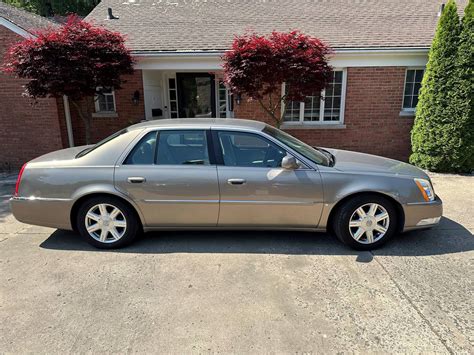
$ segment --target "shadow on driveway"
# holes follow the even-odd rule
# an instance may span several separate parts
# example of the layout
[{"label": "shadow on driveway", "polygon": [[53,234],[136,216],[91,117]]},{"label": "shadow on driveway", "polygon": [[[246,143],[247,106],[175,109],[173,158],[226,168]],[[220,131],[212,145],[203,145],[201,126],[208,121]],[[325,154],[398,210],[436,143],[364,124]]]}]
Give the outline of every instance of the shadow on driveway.
[{"label": "shadow on driveway", "polygon": [[[359,252],[349,249],[327,233],[250,231],[204,231],[200,232],[184,231],[169,232],[169,231],[147,233],[133,244],[122,249],[114,250],[102,250],[94,248],[85,242],[77,233],[66,231],[57,230],[46,239],[40,246],[45,249],[125,253],[154,253],[158,254],[173,253],[237,253],[262,254],[315,255],[357,255],[357,262],[370,262],[373,256],[372,252]],[[373,252],[377,255],[418,256],[448,254],[474,250],[474,238],[471,232],[458,223],[444,217],[440,225],[430,230],[414,231],[400,235],[380,249]]]},{"label": "shadow on driveway", "polygon": [[15,181],[13,177],[7,179],[0,179],[0,223],[4,222],[9,215],[11,214],[9,202],[10,197],[13,195],[15,188]]}]

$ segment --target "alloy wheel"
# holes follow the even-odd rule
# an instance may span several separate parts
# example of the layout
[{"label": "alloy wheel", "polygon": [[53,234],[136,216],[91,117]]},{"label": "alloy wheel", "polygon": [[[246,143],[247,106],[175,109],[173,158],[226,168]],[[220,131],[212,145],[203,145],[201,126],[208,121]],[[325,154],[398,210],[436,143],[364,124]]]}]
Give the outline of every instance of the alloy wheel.
[{"label": "alloy wheel", "polygon": [[349,221],[349,230],[353,239],[362,244],[371,244],[376,242],[382,238],[386,233],[389,227],[390,219],[388,212],[383,206],[376,203],[368,203],[357,208],[352,215]]},{"label": "alloy wheel", "polygon": [[90,236],[101,243],[112,243],[121,239],[125,234],[127,227],[127,222],[124,213],[118,208],[110,204],[103,204],[94,205],[92,208],[90,208],[85,217],[85,227]]}]

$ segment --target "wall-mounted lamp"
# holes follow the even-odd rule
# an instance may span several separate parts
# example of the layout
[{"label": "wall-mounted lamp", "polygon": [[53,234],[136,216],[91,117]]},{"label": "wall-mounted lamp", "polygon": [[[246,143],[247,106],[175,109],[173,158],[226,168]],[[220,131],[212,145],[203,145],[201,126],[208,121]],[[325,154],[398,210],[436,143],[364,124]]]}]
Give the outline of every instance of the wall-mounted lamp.
[{"label": "wall-mounted lamp", "polygon": [[237,105],[240,105],[241,104],[241,100],[242,100],[241,94],[237,94],[236,97],[236,101]]},{"label": "wall-mounted lamp", "polygon": [[133,94],[132,99],[132,101],[134,105],[138,105],[138,104],[140,100],[140,93],[137,89]]}]

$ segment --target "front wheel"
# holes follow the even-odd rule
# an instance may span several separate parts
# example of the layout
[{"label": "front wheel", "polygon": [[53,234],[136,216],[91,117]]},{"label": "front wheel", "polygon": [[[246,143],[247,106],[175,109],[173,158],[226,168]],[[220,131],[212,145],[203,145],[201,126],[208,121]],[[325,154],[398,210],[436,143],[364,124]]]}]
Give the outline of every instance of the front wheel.
[{"label": "front wheel", "polygon": [[118,199],[104,196],[105,197],[95,197],[88,200],[78,209],[77,222],[78,230],[88,243],[98,248],[107,249],[119,248],[129,244],[134,240],[139,230],[139,223],[135,213],[129,206]]},{"label": "front wheel", "polygon": [[333,228],[336,235],[342,242],[356,250],[368,250],[377,248],[389,240],[396,233],[397,227],[397,213],[392,203],[387,199],[381,196],[375,195],[360,195],[348,201],[337,210],[333,222]]}]

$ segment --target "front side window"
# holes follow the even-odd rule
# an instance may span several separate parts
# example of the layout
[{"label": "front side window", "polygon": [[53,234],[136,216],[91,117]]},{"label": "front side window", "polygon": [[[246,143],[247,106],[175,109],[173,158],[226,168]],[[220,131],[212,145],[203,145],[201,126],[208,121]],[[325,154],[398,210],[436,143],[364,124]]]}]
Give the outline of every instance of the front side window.
[{"label": "front side window", "polygon": [[[307,96],[303,102],[290,102],[285,105],[284,122],[287,123],[339,123],[343,121],[343,97],[344,91],[343,87],[344,71],[340,70],[333,71],[332,79],[323,91],[313,96]],[[285,86],[285,92],[287,92],[287,88]]]},{"label": "front side window", "polygon": [[115,94],[113,89],[107,88],[98,88],[97,93],[95,97],[95,108],[97,113],[117,112],[116,111],[115,98]]},{"label": "front side window", "polygon": [[315,163],[326,166],[332,166],[334,162],[332,157],[330,153],[321,149],[314,148],[290,135],[282,131],[271,126],[266,126],[263,131],[279,141]]},{"label": "front side window", "polygon": [[281,167],[282,158],[286,156],[286,152],[281,148],[263,137],[255,134],[240,132],[223,132],[218,132],[219,143],[221,150],[225,166],[248,167]]},{"label": "front side window", "polygon": [[210,165],[206,132],[203,130],[178,130],[170,131],[164,130],[159,133],[158,138],[157,149],[156,164],[161,165]]},{"label": "front side window", "polygon": [[414,111],[418,103],[419,91],[421,87],[421,84],[424,73],[424,69],[408,69],[406,72],[405,84],[403,102],[403,110],[410,111]]}]

